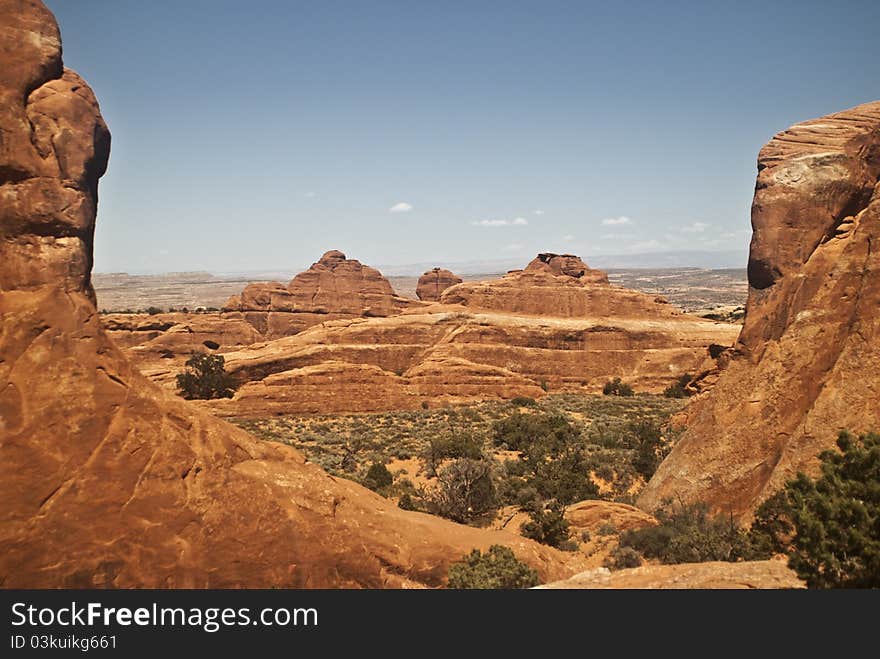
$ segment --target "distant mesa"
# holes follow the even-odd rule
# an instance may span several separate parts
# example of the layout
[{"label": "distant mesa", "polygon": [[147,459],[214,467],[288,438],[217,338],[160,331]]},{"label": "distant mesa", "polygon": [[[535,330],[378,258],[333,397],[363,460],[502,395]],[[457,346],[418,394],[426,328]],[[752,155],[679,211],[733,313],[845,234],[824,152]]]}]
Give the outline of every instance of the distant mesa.
[{"label": "distant mesa", "polygon": [[610,284],[606,272],[591,269],[577,255],[567,254],[541,253],[525,267],[525,272],[543,272],[558,276],[564,276],[582,280],[584,283],[597,284]]},{"label": "distant mesa", "polygon": [[660,297],[610,285],[606,272],[591,268],[576,255],[567,254],[541,253],[522,270],[513,270],[500,279],[480,282],[467,282],[448,288],[441,296],[441,303],[500,312],[568,318],[616,317],[621,318],[668,318],[682,314]]},{"label": "distant mesa", "polygon": [[419,279],[416,290],[416,295],[420,300],[428,302],[434,302],[439,301],[442,293],[448,288],[457,284],[462,283],[463,279],[446,269],[436,267],[424,273]]},{"label": "distant mesa", "polygon": [[253,326],[264,338],[269,339],[295,334],[311,326],[330,320],[361,317],[385,317],[397,314],[420,303],[396,295],[389,281],[376,269],[346,257],[341,251],[331,249],[307,270],[296,275],[286,286],[278,282],[249,284],[238,296],[231,297],[224,306],[224,318],[242,318]]}]

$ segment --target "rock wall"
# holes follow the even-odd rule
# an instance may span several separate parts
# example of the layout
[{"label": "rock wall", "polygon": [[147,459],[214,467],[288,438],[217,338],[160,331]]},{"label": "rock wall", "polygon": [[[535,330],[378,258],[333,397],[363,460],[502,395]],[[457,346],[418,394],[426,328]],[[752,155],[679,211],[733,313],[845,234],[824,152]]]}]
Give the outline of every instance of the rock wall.
[{"label": "rock wall", "polygon": [[714,388],[688,409],[688,430],[650,482],[639,502],[651,510],[668,497],[689,501],[704,500],[716,508],[747,518],[754,507],[800,471],[815,472],[818,452],[833,448],[839,430],[858,432],[880,429],[880,187],[880,101],[794,126],[776,135],[760,152],[752,216],[753,235],[749,260],[749,296],[744,325],[734,353]]}]

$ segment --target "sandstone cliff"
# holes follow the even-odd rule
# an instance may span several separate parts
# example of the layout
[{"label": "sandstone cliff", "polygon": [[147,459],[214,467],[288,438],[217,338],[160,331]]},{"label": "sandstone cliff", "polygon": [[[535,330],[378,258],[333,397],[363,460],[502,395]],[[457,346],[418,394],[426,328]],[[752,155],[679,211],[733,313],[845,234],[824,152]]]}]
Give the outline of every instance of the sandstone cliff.
[{"label": "sandstone cliff", "polygon": [[52,14],[34,0],[0,0],[0,256],[0,523],[0,584],[4,587],[368,587],[441,585],[448,564],[473,548],[505,543],[548,579],[568,577],[578,559],[508,533],[482,531],[401,509],[349,481],[334,479],[289,447],[262,442],[162,391],[134,369],[100,326],[89,281],[98,179],[107,164],[109,136],[89,86],[62,65],[59,32]]},{"label": "sandstone cliff", "polygon": [[880,428],[880,160],[880,101],[797,125],[775,136],[759,153],[757,182],[752,211],[753,234],[749,260],[749,295],[744,326],[729,364],[710,393],[693,403],[688,412],[689,429],[646,488],[639,504],[652,510],[667,496],[687,501],[704,500],[717,508],[746,518],[754,507],[800,470],[815,471],[819,451],[833,447],[839,429],[857,432]]},{"label": "sandstone cliff", "polygon": [[386,278],[376,269],[362,264],[357,260],[349,259],[340,251],[332,250],[327,252],[307,270],[298,274],[285,286],[277,282],[250,284],[237,296],[233,296],[224,306],[224,319],[241,318],[251,324],[264,338],[269,339],[295,334],[310,326],[331,320],[360,317],[388,317],[420,303],[397,296]]}]

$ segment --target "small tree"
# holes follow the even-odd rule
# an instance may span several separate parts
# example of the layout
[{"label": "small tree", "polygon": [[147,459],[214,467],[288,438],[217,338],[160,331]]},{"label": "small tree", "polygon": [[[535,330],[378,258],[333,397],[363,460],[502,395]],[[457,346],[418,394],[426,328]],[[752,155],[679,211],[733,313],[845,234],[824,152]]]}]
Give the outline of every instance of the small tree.
[{"label": "small tree", "polygon": [[393,476],[384,464],[380,462],[373,462],[370,466],[364,479],[364,485],[370,489],[376,491],[389,486],[393,483]]},{"label": "small tree", "polygon": [[565,508],[554,500],[545,505],[535,503],[525,508],[529,514],[530,520],[522,524],[520,528],[521,535],[547,545],[558,548],[566,548],[570,541],[570,523],[564,517]]},{"label": "small tree", "polygon": [[537,573],[526,564],[518,560],[510,548],[500,545],[492,545],[484,555],[478,548],[474,550],[460,561],[451,565],[448,574],[448,587],[452,589],[521,589],[533,587],[539,584]]},{"label": "small tree", "polygon": [[811,588],[880,588],[880,435],[871,433],[856,438],[847,432],[841,432],[837,441],[839,451],[826,451],[821,454],[821,474],[816,480],[801,474],[787,484],[779,495],[768,500],[758,509],[751,533],[757,545],[774,549],[782,547],[789,552],[789,565]]},{"label": "small tree", "polygon": [[234,391],[234,380],[232,376],[225,372],[225,361],[222,355],[209,355],[202,353],[195,353],[186,361],[186,372],[177,375],[177,386],[182,396],[187,399],[203,399],[232,398]]},{"label": "small tree", "polygon": [[630,397],[634,395],[634,390],[628,383],[622,382],[621,377],[615,377],[614,379],[606,382],[603,388],[603,395],[610,395],[626,397]]},{"label": "small tree", "polygon": [[684,398],[689,396],[690,394],[686,388],[692,379],[692,376],[689,372],[679,377],[677,381],[664,390],[663,395],[668,398]]},{"label": "small tree", "polygon": [[440,469],[437,476],[438,486],[425,496],[429,511],[433,513],[460,523],[466,523],[496,508],[497,504],[495,489],[487,462],[463,458],[454,461]]}]

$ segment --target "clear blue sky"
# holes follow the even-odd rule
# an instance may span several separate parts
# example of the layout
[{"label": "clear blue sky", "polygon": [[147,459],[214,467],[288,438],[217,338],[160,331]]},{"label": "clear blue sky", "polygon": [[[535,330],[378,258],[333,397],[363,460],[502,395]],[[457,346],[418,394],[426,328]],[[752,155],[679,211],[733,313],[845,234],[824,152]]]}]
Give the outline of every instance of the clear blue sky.
[{"label": "clear blue sky", "polygon": [[207,269],[215,272],[293,268],[311,263],[326,249],[337,248],[369,264],[393,264],[529,257],[539,251],[571,251],[588,255],[670,250],[746,250],[757,151],[774,133],[796,122],[880,98],[880,1],[601,2],[297,1],[46,0],[61,24],[66,65],[79,71],[93,86],[113,135],[110,168],[101,185],[95,270],[141,272]]}]

